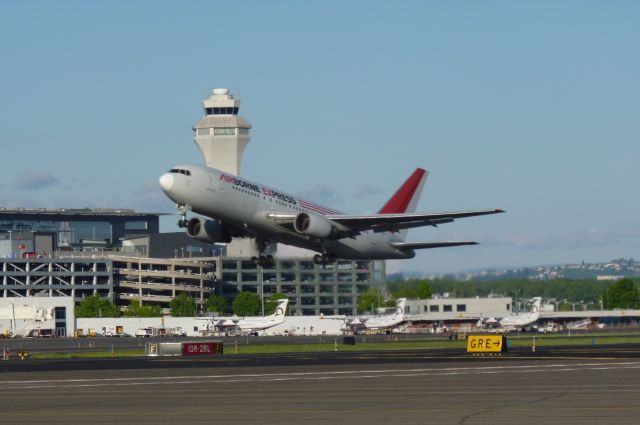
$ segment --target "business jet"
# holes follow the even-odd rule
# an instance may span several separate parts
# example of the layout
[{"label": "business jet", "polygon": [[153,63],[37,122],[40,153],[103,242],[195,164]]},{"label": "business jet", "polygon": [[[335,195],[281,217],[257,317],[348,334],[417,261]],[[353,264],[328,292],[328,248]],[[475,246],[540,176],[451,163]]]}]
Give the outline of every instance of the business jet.
[{"label": "business jet", "polygon": [[507,329],[519,330],[537,321],[539,317],[541,302],[541,297],[533,297],[533,302],[531,310],[529,313],[517,315],[512,315],[505,317],[499,321],[500,327]]},{"label": "business jet", "polygon": [[[177,225],[185,228],[189,237],[208,243],[227,243],[237,237],[252,237],[256,242],[261,255],[253,260],[263,266],[273,264],[273,258],[263,254],[268,243],[282,243],[318,252],[312,260],[317,264],[325,264],[335,262],[337,258],[356,260],[407,259],[416,256],[413,250],[478,244],[473,241],[405,242],[407,229],[423,226],[437,226],[460,218],[500,213],[505,212],[500,209],[436,213],[414,213],[427,175],[427,170],[417,168],[377,214],[346,214],[273,188],[208,167],[193,165],[177,165],[159,178],[159,184],[166,195],[175,202],[181,217]],[[188,210],[209,218],[195,217],[187,219]]]},{"label": "business jet", "polygon": [[289,299],[281,299],[277,301],[277,305],[274,313],[268,316],[260,317],[248,317],[241,319],[233,318],[221,319],[213,323],[217,329],[226,329],[236,328],[243,332],[254,333],[265,330],[285,322],[285,316]]}]

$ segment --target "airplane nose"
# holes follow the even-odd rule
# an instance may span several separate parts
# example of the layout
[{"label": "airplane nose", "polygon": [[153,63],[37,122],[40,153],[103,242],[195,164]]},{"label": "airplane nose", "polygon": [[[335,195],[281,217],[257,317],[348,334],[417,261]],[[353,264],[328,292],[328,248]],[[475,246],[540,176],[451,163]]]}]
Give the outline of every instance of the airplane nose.
[{"label": "airplane nose", "polygon": [[174,182],[174,176],[170,173],[165,173],[160,177],[159,182],[160,185],[164,192],[168,192],[172,189]]}]

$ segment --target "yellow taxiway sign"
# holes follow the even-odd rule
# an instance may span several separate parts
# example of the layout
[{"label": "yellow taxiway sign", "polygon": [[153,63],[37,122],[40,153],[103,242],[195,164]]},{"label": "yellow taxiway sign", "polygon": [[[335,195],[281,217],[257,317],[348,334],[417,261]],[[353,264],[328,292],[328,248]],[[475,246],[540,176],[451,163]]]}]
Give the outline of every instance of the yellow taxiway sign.
[{"label": "yellow taxiway sign", "polygon": [[472,353],[501,353],[507,351],[506,336],[502,335],[469,335],[467,338],[467,352]]}]

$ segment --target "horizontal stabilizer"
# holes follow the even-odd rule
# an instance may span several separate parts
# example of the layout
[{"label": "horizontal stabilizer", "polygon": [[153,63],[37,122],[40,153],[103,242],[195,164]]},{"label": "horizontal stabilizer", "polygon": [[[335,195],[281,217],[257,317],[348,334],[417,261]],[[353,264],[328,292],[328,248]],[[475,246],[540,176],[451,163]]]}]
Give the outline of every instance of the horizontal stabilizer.
[{"label": "horizontal stabilizer", "polygon": [[446,241],[442,242],[424,242],[412,243],[396,242],[391,244],[396,248],[402,250],[425,249],[437,248],[458,246],[469,245],[477,245],[479,242],[471,241]]}]

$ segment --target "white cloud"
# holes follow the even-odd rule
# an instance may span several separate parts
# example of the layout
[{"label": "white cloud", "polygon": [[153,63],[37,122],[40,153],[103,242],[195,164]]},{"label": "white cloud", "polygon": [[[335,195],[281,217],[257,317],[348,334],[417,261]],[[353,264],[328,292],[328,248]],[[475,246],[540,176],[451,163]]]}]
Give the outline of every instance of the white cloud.
[{"label": "white cloud", "polygon": [[354,198],[359,199],[369,196],[373,196],[378,195],[383,193],[385,192],[381,189],[367,184],[358,189],[354,194]]},{"label": "white cloud", "polygon": [[22,173],[15,179],[15,186],[21,190],[38,190],[50,186],[52,186],[58,183],[58,179],[50,173],[43,171],[38,171],[30,170]]},{"label": "white cloud", "polygon": [[300,192],[300,196],[306,199],[323,204],[324,205],[329,206],[342,205],[342,199],[341,195],[330,187],[324,186],[318,185],[320,186],[315,186],[308,190],[304,190]]}]

